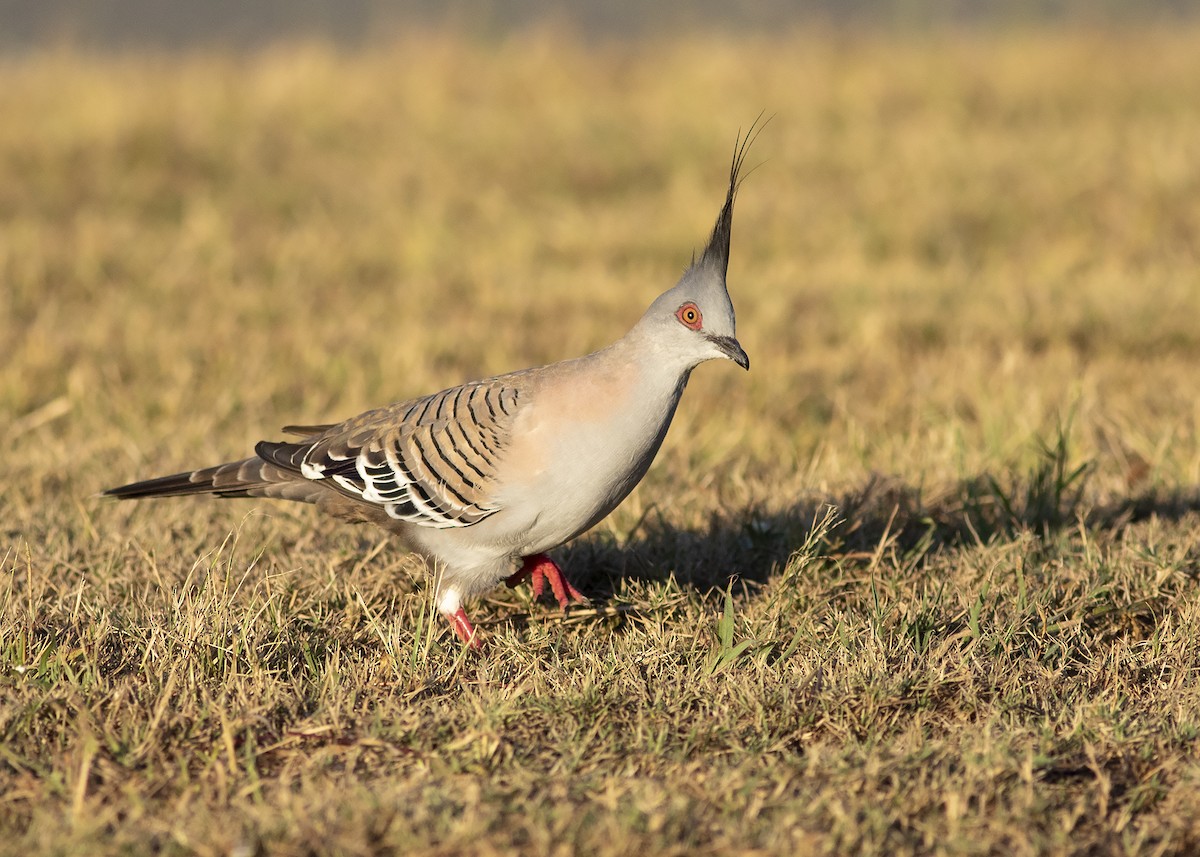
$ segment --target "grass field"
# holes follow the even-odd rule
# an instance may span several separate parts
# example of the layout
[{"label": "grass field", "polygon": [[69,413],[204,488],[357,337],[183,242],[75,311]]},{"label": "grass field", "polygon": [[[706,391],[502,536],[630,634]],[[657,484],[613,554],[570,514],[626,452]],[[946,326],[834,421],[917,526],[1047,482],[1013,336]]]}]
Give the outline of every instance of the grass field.
[{"label": "grass field", "polygon": [[[604,44],[547,31],[496,43],[426,33],[359,55],[299,44],[244,56],[85,56],[65,49],[0,60],[0,414],[6,445],[0,515],[0,852],[11,854],[1188,854],[1200,849],[1200,199],[1200,27],[1112,34],[1047,31],[883,37],[816,34]],[[100,502],[103,487],[241,456],[284,423],[326,421],[472,378],[584,353],[621,335],[703,244],[719,207],[735,135],[762,110],[775,117],[755,146],[735,217],[730,287],[752,372],[712,363],[696,371],[666,445],[643,485],[603,525],[557,554],[593,608],[562,613],[507,589],[472,611],[490,638],[483,654],[464,653],[431,611],[421,565],[375,531],[324,524],[306,507],[243,501]]]}]

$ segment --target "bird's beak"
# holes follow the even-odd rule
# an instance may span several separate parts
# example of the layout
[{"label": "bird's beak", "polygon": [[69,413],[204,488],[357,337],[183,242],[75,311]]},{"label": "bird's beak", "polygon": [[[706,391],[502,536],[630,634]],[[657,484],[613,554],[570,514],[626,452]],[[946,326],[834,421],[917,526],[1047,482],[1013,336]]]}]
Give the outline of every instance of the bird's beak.
[{"label": "bird's beak", "polygon": [[709,338],[726,357],[731,360],[744,369],[749,370],[750,361],[748,356],[739,343],[735,338],[728,336],[710,336]]}]

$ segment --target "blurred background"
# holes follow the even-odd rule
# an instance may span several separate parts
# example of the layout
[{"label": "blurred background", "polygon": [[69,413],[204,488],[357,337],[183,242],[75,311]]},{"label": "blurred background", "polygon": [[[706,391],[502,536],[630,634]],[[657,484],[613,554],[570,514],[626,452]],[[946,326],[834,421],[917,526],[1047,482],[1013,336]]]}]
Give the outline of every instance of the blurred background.
[{"label": "blurred background", "polygon": [[525,0],[260,0],[254,3],[226,0],[197,3],[184,0],[1,0],[0,5],[0,45],[10,48],[61,40],[94,47],[177,47],[216,44],[247,47],[282,38],[321,36],[348,46],[372,41],[415,26],[452,26],[476,34],[498,34],[550,21],[590,37],[620,37],[667,34],[694,29],[772,32],[781,28],[817,23],[882,28],[916,28],[946,24],[988,26],[1040,23],[1078,23],[1114,25],[1195,18],[1200,12],[1196,3],[1185,0],[1019,0],[999,4],[982,0],[812,0],[802,3],[779,0],[701,0],[685,3],[648,3],[625,0],[601,3],[570,0],[562,4]]}]

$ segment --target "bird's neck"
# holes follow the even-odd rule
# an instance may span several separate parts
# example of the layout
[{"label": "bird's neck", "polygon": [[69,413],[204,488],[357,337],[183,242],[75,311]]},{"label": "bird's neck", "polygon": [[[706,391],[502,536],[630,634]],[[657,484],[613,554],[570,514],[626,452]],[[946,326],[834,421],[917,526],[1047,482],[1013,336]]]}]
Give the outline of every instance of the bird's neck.
[{"label": "bird's neck", "polygon": [[694,356],[664,344],[661,327],[648,323],[647,317],[643,317],[629,332],[610,347],[631,355],[630,359],[638,363],[648,375],[652,375],[657,383],[672,386],[686,384],[687,378],[698,363]]},{"label": "bird's neck", "polygon": [[677,356],[667,353],[645,337],[644,332],[635,327],[630,333],[593,357],[621,376],[636,401],[643,402],[649,423],[661,423],[664,432],[672,417],[695,364],[680,360]]}]

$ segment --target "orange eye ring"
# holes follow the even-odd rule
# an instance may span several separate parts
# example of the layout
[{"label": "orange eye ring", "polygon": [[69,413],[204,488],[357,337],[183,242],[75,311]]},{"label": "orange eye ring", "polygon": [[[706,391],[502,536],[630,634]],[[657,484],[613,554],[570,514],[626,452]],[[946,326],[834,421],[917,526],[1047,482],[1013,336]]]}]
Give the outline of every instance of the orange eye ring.
[{"label": "orange eye ring", "polygon": [[698,307],[693,302],[687,302],[680,306],[675,315],[678,320],[686,327],[693,330],[700,330],[702,326],[702,316]]}]

